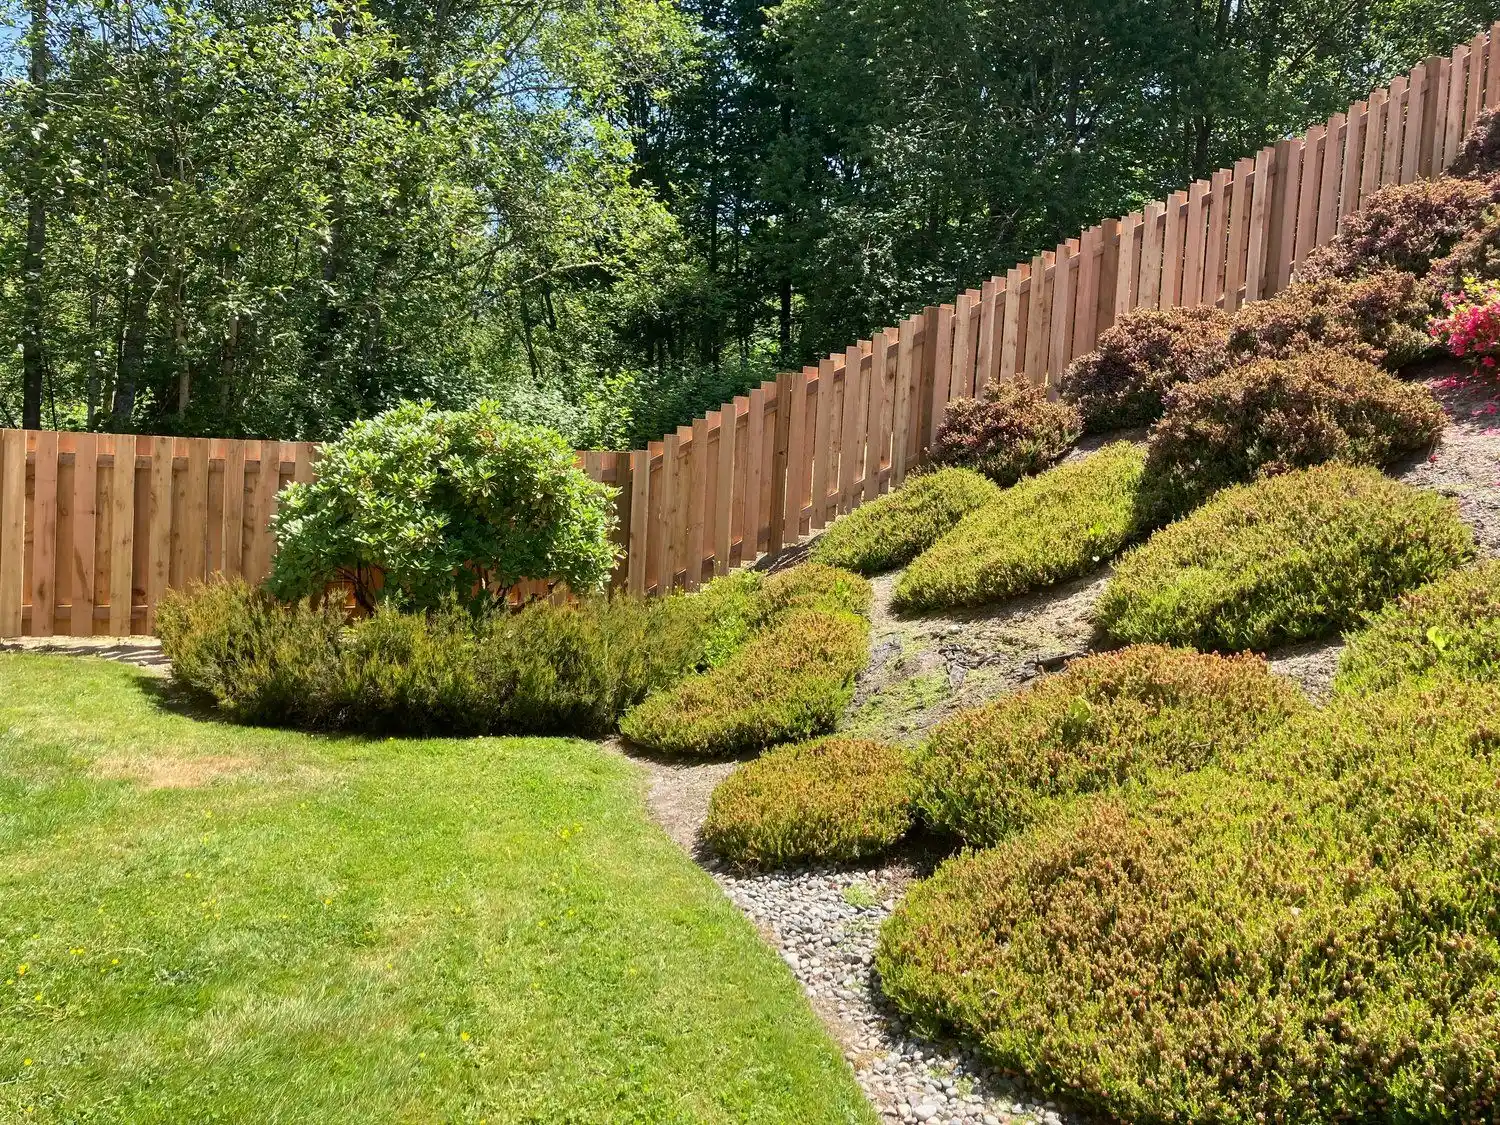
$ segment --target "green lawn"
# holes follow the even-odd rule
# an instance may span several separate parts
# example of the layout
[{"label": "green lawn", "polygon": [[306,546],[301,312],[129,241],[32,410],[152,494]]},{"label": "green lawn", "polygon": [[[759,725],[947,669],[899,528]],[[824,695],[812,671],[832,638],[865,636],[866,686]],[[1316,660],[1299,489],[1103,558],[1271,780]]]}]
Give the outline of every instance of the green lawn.
[{"label": "green lawn", "polygon": [[159,681],[121,665],[57,657],[0,656],[0,1120],[170,1122],[873,1122],[849,1070],[777,957],[699,869],[648,820],[636,768],[587,742],[561,739],[359,740],[240,728],[190,717],[157,701]]}]

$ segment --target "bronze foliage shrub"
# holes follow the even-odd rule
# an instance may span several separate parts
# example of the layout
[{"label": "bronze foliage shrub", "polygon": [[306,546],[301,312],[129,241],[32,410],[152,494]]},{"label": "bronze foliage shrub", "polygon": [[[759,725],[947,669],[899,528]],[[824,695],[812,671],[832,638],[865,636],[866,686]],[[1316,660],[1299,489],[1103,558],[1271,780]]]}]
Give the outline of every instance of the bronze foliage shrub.
[{"label": "bronze foliage shrub", "polygon": [[1295,283],[1273,298],[1246,304],[1235,315],[1229,341],[1230,357],[1236,363],[1257,358],[1281,359],[1321,348],[1335,350],[1394,370],[1422,356],[1429,345],[1424,329],[1429,309],[1411,274],[1385,269],[1351,280],[1332,278]]},{"label": "bronze foliage shrub", "polygon": [[1382,466],[1402,455],[1432,445],[1446,422],[1442,407],[1424,385],[1404,382],[1363,360],[1330,350],[1317,350],[1282,360],[1257,360],[1207,380],[1178,387],[1169,395],[1166,413],[1150,434],[1146,473],[1154,523],[1166,523],[1226,485],[1333,461]]},{"label": "bronze foliage shrub", "polygon": [[1451,176],[1382,186],[1342,220],[1332,241],[1309,252],[1296,271],[1298,282],[1353,278],[1387,268],[1423,276],[1433,261],[1445,255],[1461,237],[1480,222],[1487,209],[1500,201],[1500,178],[1460,178]]},{"label": "bronze foliage shrub", "polygon": [[801,862],[845,862],[882,853],[902,838],[912,828],[912,780],[903,750],[874,741],[831,737],[810,742],[780,747],[738,768],[715,789],[703,829],[703,840],[719,855],[745,867],[770,868]]},{"label": "bronze foliage shrub", "polygon": [[882,930],[875,963],[887,996],[920,1027],[951,1027],[974,1041],[993,1062],[1124,1120],[1251,1123],[1282,1121],[1491,1121],[1500,1095],[1500,749],[1500,696],[1490,686],[1449,681],[1338,701],[1276,729],[1230,768],[1210,767],[1153,789],[1082,800],[1061,816],[992,848],[953,859],[910,893]]},{"label": "bronze foliage shrub", "polygon": [[1044,390],[1021,380],[1007,378],[993,381],[977,398],[961,398],[950,402],[932,443],[931,458],[934,464],[974,469],[1003,487],[1048,468],[1066,454],[1081,431],[1080,413],[1069,403],[1049,401]]},{"label": "bronze foliage shrub", "polygon": [[983,706],[962,711],[936,727],[916,758],[918,804],[925,822],[976,847],[990,846],[1037,821],[1073,797],[1143,780],[1159,771],[1195,771],[1220,756],[1241,753],[1256,737],[1307,707],[1299,689],[1290,681],[1272,674],[1262,658],[1249,655],[1227,657],[1153,645],[1140,645],[1086,657],[1020,691]]},{"label": "bronze foliage shrub", "polygon": [[1227,367],[1230,318],[1210,306],[1162,310],[1138,309],[1127,313],[1100,335],[1095,350],[1075,360],[1065,372],[1061,385],[1062,399],[1077,408],[1085,431],[1097,432],[1148,425],[1161,415],[1165,393],[1176,384],[1197,381],[1219,373]]}]

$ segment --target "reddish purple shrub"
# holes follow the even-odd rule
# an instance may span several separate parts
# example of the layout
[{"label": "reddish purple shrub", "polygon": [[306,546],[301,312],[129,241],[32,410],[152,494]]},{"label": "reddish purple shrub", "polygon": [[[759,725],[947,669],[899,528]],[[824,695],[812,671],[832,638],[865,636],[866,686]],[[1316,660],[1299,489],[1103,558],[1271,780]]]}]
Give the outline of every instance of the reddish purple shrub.
[{"label": "reddish purple shrub", "polygon": [[1146,485],[1152,517],[1161,522],[1186,512],[1223,486],[1336,460],[1361,465],[1385,465],[1401,454],[1429,445],[1443,429],[1444,411],[1424,385],[1404,382],[1365,361],[1342,353],[1324,350],[1296,355],[1288,359],[1258,360],[1208,380],[1176,388],[1169,397],[1165,415],[1152,431],[1148,449]]},{"label": "reddish purple shrub", "polygon": [[1055,463],[1068,451],[1081,430],[1078,410],[1066,403],[1049,401],[1041,389],[1016,379],[1002,379],[990,384],[981,398],[959,399],[948,404],[945,418],[934,439],[931,456],[934,463],[975,469],[1003,486],[1013,484],[1023,476],[1039,472]]},{"label": "reddish purple shrub", "polygon": [[1459,155],[1449,167],[1451,175],[1459,177],[1488,176],[1500,171],[1500,115],[1492,109],[1483,109],[1466,135]]},{"label": "reddish purple shrub", "polygon": [[1066,371],[1061,386],[1062,399],[1078,408],[1086,432],[1097,432],[1147,425],[1161,416],[1164,396],[1173,385],[1205,379],[1224,370],[1228,363],[1229,316],[1211,306],[1163,310],[1139,309],[1125,314],[1100,336],[1095,350],[1074,361]]},{"label": "reddish purple shrub", "polygon": [[1321,348],[1335,350],[1394,370],[1421,356],[1428,346],[1424,331],[1428,310],[1412,274],[1387,269],[1351,281],[1332,278],[1294,284],[1275,297],[1245,305],[1235,315],[1229,341],[1229,355],[1236,361],[1260,358],[1282,359]]},{"label": "reddish purple shrub", "polygon": [[1398,185],[1386,185],[1372,194],[1360,209],[1344,217],[1332,242],[1311,251],[1296,271],[1299,282],[1338,278],[1348,279],[1388,268],[1424,275],[1434,260],[1448,253],[1457,241],[1481,222],[1488,208],[1500,201],[1500,177],[1466,179],[1447,177]]}]

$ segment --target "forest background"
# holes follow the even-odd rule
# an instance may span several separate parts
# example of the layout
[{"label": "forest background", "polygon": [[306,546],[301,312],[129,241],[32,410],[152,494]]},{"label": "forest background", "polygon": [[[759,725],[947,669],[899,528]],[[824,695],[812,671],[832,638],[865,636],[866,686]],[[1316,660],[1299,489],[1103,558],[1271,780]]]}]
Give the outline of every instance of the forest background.
[{"label": "forest background", "polygon": [[1500,15],[1500,0],[789,0],[763,7],[753,0],[179,0],[0,0],[0,425],[321,440],[403,398],[454,406],[494,397],[517,419],[551,424],[579,448],[636,447],[780,370],[798,367],[1007,267],[1105,217],[1119,215],[1320,119]]}]

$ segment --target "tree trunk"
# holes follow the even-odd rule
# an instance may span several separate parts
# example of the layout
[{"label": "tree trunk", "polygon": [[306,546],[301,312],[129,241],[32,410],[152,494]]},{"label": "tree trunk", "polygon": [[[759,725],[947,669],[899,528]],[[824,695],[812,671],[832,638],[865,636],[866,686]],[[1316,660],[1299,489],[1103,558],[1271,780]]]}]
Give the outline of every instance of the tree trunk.
[{"label": "tree trunk", "polygon": [[22,333],[23,399],[22,428],[40,429],[44,377],[43,344],[46,312],[43,274],[45,265],[48,179],[43,156],[47,111],[48,53],[48,0],[31,0],[30,57],[29,77],[32,89],[31,127],[34,139],[29,171],[27,231],[23,265],[23,277],[25,316]]}]

